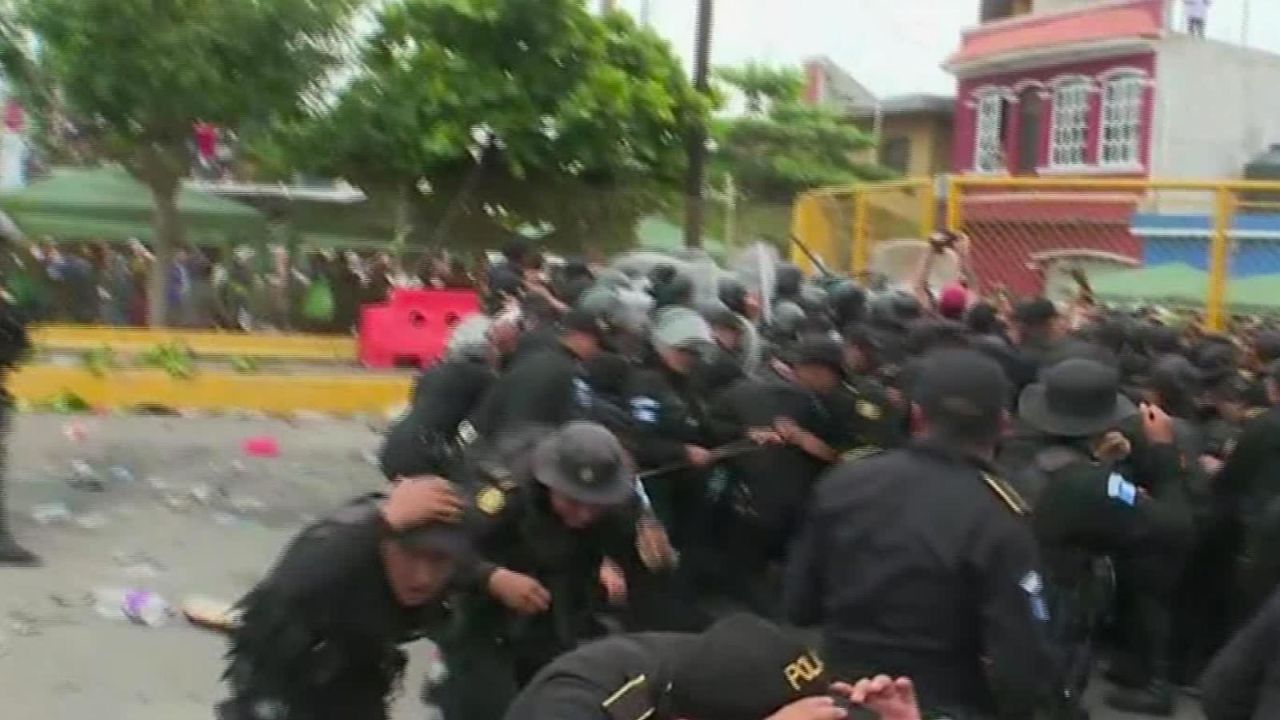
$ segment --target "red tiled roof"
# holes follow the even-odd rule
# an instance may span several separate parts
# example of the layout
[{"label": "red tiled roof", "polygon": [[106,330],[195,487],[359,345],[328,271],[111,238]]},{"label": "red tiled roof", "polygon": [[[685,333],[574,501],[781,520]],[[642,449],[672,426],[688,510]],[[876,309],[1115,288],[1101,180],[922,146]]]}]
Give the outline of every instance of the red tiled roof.
[{"label": "red tiled roof", "polygon": [[1163,29],[1163,5],[1161,0],[1134,0],[1128,3],[1106,5],[1081,11],[1046,15],[1042,17],[1030,16],[1023,20],[977,28],[964,35],[961,49],[950,58],[948,64],[957,65],[992,56],[1039,48],[1135,37],[1157,37]]}]

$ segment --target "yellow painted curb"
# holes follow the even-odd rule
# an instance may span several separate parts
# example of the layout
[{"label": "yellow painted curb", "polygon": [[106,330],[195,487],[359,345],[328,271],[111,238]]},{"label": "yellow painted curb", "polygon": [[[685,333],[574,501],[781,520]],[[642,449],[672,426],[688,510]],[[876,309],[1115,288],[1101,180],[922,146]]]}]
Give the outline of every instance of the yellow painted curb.
[{"label": "yellow painted curb", "polygon": [[10,378],[9,389],[21,401],[35,404],[49,401],[66,393],[73,393],[94,407],[125,408],[147,405],[204,410],[249,410],[276,413],[309,411],[339,414],[369,412],[382,413],[386,408],[404,403],[411,386],[412,376],[393,374],[303,374],[285,375],[263,374],[248,375],[225,372],[199,372],[190,379],[174,378],[162,370],[136,369],[110,371],[102,377],[96,377],[84,369],[35,365],[21,368]]},{"label": "yellow painted curb", "polygon": [[106,346],[121,354],[142,352],[162,344],[181,343],[199,356],[237,356],[267,358],[355,362],[356,356],[356,342],[352,337],[293,334],[272,335],[223,332],[70,325],[42,325],[31,328],[32,342],[43,349],[83,351]]}]

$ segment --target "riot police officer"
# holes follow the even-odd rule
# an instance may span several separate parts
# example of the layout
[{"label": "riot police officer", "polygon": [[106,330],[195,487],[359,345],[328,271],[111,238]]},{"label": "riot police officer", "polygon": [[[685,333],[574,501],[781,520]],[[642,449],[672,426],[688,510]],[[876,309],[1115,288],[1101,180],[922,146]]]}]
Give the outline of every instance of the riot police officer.
[{"label": "riot police officer", "polygon": [[[1136,599],[1135,615],[1145,668],[1138,687],[1120,689],[1107,699],[1115,708],[1161,715],[1172,711],[1169,659],[1171,624],[1170,594],[1180,575],[1194,528],[1186,497],[1185,462],[1176,448],[1172,419],[1155,405],[1143,405],[1140,413],[1120,391],[1118,371],[1093,360],[1078,358],[1062,361],[1043,371],[1041,381],[1028,386],[1019,397],[1019,420],[1036,435],[1021,437],[1022,450],[1001,457],[1020,491],[1034,508],[1033,523],[1049,573],[1048,592],[1054,615],[1054,635],[1070,650],[1068,674],[1061,699],[1068,707],[1077,706],[1091,667],[1090,641],[1111,588],[1099,587],[1096,559],[1111,558],[1132,584]],[[1120,462],[1128,457],[1132,445],[1116,430],[1127,418],[1139,413],[1148,452],[1147,467],[1148,487],[1141,487]]]},{"label": "riot police officer", "polygon": [[288,546],[275,567],[238,605],[243,618],[232,634],[225,679],[230,687],[231,698],[219,706],[220,720],[266,720],[285,717],[300,720],[386,720],[388,697],[403,673],[405,657],[398,647],[425,634],[434,634],[447,626],[447,613],[441,602],[446,585],[466,561],[470,539],[458,524],[463,506],[446,481],[438,478],[402,480],[386,495],[362,497],[303,530]]},{"label": "riot police officer", "polygon": [[518,688],[554,657],[603,632],[594,619],[601,606],[598,589],[602,584],[616,603],[651,586],[641,575],[649,572],[637,553],[637,528],[642,510],[625,454],[617,439],[602,425],[574,421],[553,432],[521,433],[536,446],[530,454],[528,441],[515,442],[501,451],[500,463],[479,462],[472,482],[473,516],[479,560],[466,590],[456,601],[460,618],[452,634],[442,642],[449,677],[436,690],[436,699],[449,720],[483,720],[500,717]]},{"label": "riot police officer", "polygon": [[882,672],[913,677],[925,709],[965,717],[1003,710],[1011,717],[1029,717],[1049,691],[1057,671],[1046,635],[1048,621],[1036,543],[1024,520],[1028,508],[1007,483],[999,478],[991,462],[1006,416],[1008,385],[998,364],[971,349],[939,352],[925,362],[911,399],[917,440],[908,447],[845,463],[821,480],[787,567],[785,602],[788,618],[801,625],[821,625],[825,651],[838,675],[855,677]]}]

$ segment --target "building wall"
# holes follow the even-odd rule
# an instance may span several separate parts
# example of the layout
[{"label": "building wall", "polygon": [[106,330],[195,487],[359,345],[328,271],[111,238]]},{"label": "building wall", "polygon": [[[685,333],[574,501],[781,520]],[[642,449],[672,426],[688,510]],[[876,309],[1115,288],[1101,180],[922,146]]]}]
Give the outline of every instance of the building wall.
[{"label": "building wall", "polygon": [[[1140,53],[1084,62],[1068,63],[998,74],[964,78],[959,81],[954,122],[955,129],[952,158],[953,170],[962,173],[973,172],[975,158],[976,96],[987,89],[998,89],[1004,93],[1007,100],[1004,143],[1006,157],[1010,166],[1014,166],[1019,129],[1016,96],[1027,88],[1038,87],[1048,94],[1054,80],[1075,75],[1097,79],[1109,71],[1124,68],[1140,70],[1150,76],[1156,73],[1155,53]],[[1052,128],[1052,102],[1046,97],[1041,122],[1041,139],[1038,165],[1048,164],[1048,141]],[[1149,139],[1155,103],[1149,88],[1144,121],[1145,133],[1140,154],[1144,165],[1148,164],[1150,149]],[[1091,109],[1096,119],[1100,99],[1097,91],[1091,93]],[[1097,155],[1096,126],[1089,143],[1090,156]]]},{"label": "building wall", "polygon": [[953,131],[950,117],[936,114],[920,113],[886,117],[883,122],[881,139],[883,143],[900,138],[906,138],[910,146],[909,163],[904,175],[908,177],[929,177],[949,171]]},{"label": "building wall", "polygon": [[1032,11],[1036,13],[1062,11],[1095,5],[1102,4],[1107,0],[1033,0],[1032,7]]},{"label": "building wall", "polygon": [[1275,143],[1280,143],[1280,55],[1176,34],[1163,40],[1157,54],[1157,97],[1153,139],[1152,175],[1171,178],[1210,179],[1239,177],[1246,163]]}]

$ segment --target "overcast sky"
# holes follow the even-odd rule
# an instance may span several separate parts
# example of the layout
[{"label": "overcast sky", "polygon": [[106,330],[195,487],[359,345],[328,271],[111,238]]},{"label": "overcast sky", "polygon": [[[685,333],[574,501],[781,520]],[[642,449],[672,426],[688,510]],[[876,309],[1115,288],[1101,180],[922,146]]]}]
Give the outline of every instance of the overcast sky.
[{"label": "overcast sky", "polygon": [[[797,63],[813,55],[827,55],[879,95],[921,92],[952,94],[955,82],[938,66],[958,45],[959,29],[977,22],[977,0],[717,0],[713,64],[724,65],[755,59],[779,63]],[[1251,5],[1250,44],[1280,53],[1280,0],[1213,0],[1208,23],[1211,38],[1240,42],[1245,5]],[[693,46],[696,0],[649,0],[654,27],[688,58]],[[619,0],[622,7],[638,13],[644,0]]]}]

